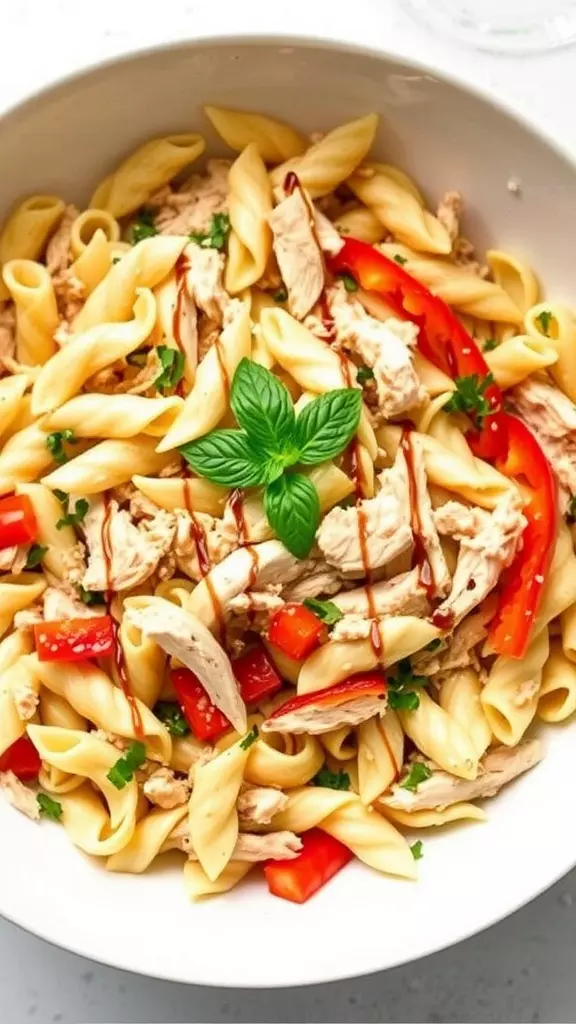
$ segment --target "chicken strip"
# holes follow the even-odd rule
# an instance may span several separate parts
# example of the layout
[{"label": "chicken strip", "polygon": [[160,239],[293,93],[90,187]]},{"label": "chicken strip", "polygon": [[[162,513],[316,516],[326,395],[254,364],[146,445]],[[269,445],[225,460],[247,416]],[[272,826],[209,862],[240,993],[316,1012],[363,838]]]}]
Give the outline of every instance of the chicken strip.
[{"label": "chicken strip", "polygon": [[5,794],[8,800],[15,808],[28,817],[33,820],[39,820],[40,816],[40,809],[34,792],[23,784],[12,771],[0,772],[0,788]]},{"label": "chicken strip", "polygon": [[323,254],[316,234],[314,209],[311,202],[298,185],[291,194],[281,201],[269,215],[268,219],[273,235],[273,248],[284,283],[288,292],[288,309],[294,317],[302,321],[319,299],[325,284],[325,266]]},{"label": "chicken strip", "polygon": [[176,778],[175,774],[167,768],[163,767],[152,773],[143,785],[143,794],[151,803],[164,809],[171,809],[186,803],[190,794],[190,786],[186,780]]},{"label": "chicken strip", "polygon": [[240,793],[237,802],[237,809],[240,822],[242,826],[258,824],[269,824],[273,817],[285,808],[288,798],[281,790],[270,787],[255,787],[247,785]]},{"label": "chicken strip", "polygon": [[132,589],[150,577],[161,559],[168,553],[175,535],[176,521],[174,514],[160,510],[152,519],[143,519],[135,526],[128,511],[120,508],[117,502],[112,500],[106,505],[102,498],[96,497],[91,500],[83,523],[89,552],[88,564],[81,583],[86,590],[104,591],[108,589],[119,591]]},{"label": "chicken strip", "polygon": [[347,702],[334,706],[310,703],[305,706],[268,719],[262,723],[261,730],[267,732],[319,735],[344,726],[356,726],[376,715],[384,715],[387,705],[385,696],[367,695],[354,698]]},{"label": "chicken strip", "polygon": [[534,434],[556,474],[559,482],[562,511],[566,511],[571,497],[576,494],[576,405],[554,385],[544,380],[528,378],[506,395],[514,410]]},{"label": "chicken strip", "polygon": [[225,264],[225,256],[216,249],[203,247],[191,241],[184,250],[183,254],[185,270],[184,278],[186,293],[199,309],[212,321],[222,325],[225,311],[232,300],[223,287],[223,276]]},{"label": "chicken strip", "polygon": [[155,224],[160,234],[181,235],[189,235],[193,233],[205,233],[209,231],[214,214],[227,212],[228,195],[228,174],[232,162],[224,159],[212,159],[207,161],[205,174],[193,174],[177,192],[168,185],[152,196],[147,205],[158,210],[155,216]]},{"label": "chicken strip", "polygon": [[335,594],[331,599],[346,617],[350,615],[365,617],[374,612],[379,617],[398,615],[411,615],[424,618],[430,609],[426,590],[422,585],[419,578],[419,569],[415,569],[399,575],[390,580],[372,584],[369,589],[365,586]]}]

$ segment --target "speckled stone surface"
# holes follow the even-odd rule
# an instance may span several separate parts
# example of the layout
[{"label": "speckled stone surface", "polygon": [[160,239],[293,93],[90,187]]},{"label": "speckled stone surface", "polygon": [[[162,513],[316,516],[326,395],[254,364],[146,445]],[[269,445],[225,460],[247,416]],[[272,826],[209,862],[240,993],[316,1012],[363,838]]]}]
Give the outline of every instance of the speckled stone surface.
[{"label": "speckled stone surface", "polygon": [[[364,979],[305,989],[272,992],[206,989],[147,980],[99,966],[57,950],[0,920],[0,1015],[5,1024],[75,1022],[146,1022],[311,1021],[451,1022],[576,1021],[576,872],[503,923],[458,946],[410,965]],[[229,0],[213,5],[188,0],[163,0],[161,6],[148,0],[101,0],[90,5],[72,0],[7,0],[1,10],[0,111],[59,75],[138,46],[204,33],[238,30],[322,34],[328,29],[349,42],[379,44],[392,52],[436,65],[496,94],[505,103],[560,140],[576,156],[576,121],[571,100],[576,84],[576,46],[535,57],[505,57],[482,54],[425,32],[406,15],[401,0],[355,0],[353,17],[349,10],[339,31],[333,2],[296,0],[282,7],[249,0],[242,5]],[[518,859],[530,836],[518,836]],[[151,935],[151,941],[170,942],[169,937]]]}]

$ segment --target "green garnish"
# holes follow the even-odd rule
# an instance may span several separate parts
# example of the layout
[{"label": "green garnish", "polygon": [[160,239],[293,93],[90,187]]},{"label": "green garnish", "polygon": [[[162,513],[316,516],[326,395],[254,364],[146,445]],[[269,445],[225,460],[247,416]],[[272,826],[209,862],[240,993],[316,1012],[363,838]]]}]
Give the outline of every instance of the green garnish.
[{"label": "green garnish", "polygon": [[63,811],[62,805],[47,794],[45,793],[38,793],[36,797],[41,816],[58,822],[61,818]]},{"label": "green garnish", "polygon": [[152,212],[144,208],[141,210],[137,221],[135,221],[131,228],[131,244],[134,245],[146,238],[152,237],[159,234],[152,218]]},{"label": "green garnish", "polygon": [[130,365],[140,368],[144,367],[146,365],[149,349],[143,348],[139,348],[126,356],[126,362]]},{"label": "green garnish", "polygon": [[534,318],[539,325],[544,335],[547,336],[552,318],[552,314],[550,311],[544,310]]},{"label": "green garnish", "polygon": [[482,427],[482,421],[485,417],[498,411],[498,407],[490,402],[485,395],[486,390],[494,384],[494,376],[490,373],[481,379],[476,373],[470,376],[455,378],[456,389],[444,406],[444,411],[455,413],[464,413],[470,416],[477,428]]},{"label": "green garnish", "polygon": [[416,761],[411,766],[409,773],[403,781],[399,784],[401,788],[407,789],[412,792],[416,791],[420,783],[430,778],[432,773],[428,766],[422,762]]},{"label": "green garnish", "polygon": [[220,250],[224,249],[230,232],[230,220],[228,215],[224,213],[213,213],[210,227],[208,233],[191,233],[189,239],[204,248],[214,248]]},{"label": "green garnish", "polygon": [[101,604],[104,604],[104,598],[102,592],[87,590],[80,584],[77,585],[79,599],[86,605],[89,606]]},{"label": "green garnish", "polygon": [[89,508],[89,504],[88,500],[82,498],[76,501],[74,510],[68,513],[56,522],[56,529],[60,530],[67,526],[77,526],[83,522]]},{"label": "green garnish", "polygon": [[285,287],[281,287],[273,294],[273,298],[275,302],[280,303],[286,302],[288,298],[288,293]]},{"label": "green garnish", "polygon": [[254,742],[258,739],[259,731],[257,725],[254,725],[252,728],[241,741],[240,744],[241,749],[246,750],[250,748]]},{"label": "green garnish", "polygon": [[410,846],[410,849],[413,857],[415,861],[422,859],[423,855],[423,842],[419,840]]},{"label": "green garnish", "polygon": [[114,265],[120,262],[121,257],[119,256],[117,256],[112,258],[112,265]]},{"label": "green garnish", "polygon": [[165,725],[171,735],[179,737],[187,735],[190,731],[189,727],[179,705],[176,703],[162,701],[158,703],[154,708],[154,713],[159,720]]},{"label": "green garnish", "polygon": [[241,429],[220,429],[182,446],[179,451],[198,475],[226,487],[241,488],[265,486],[263,498],[265,514],[276,535],[296,558],[305,558],[311,549],[320,520],[320,504],[317,490],[306,475],[289,470],[297,464],[311,466],[331,460],[347,446],[357,430],[362,406],[361,389],[344,388],[325,393],[307,404],[297,417],[288,389],[268,370],[244,357],[236,370],[232,383],[230,405]]},{"label": "green garnish", "polygon": [[144,743],[139,741],[135,741],[109,771],[106,777],[118,790],[122,789],[133,780],[134,772],[143,765],[146,759],[146,752]]},{"label": "green garnish", "polygon": [[405,265],[408,261],[407,258],[403,257],[400,253],[396,253],[393,258],[395,262],[401,266]]},{"label": "green garnish", "polygon": [[320,619],[328,625],[331,626],[337,623],[343,616],[343,614],[334,602],[327,600],[322,600],[314,598],[304,599],[303,604]]},{"label": "green garnish", "polygon": [[324,766],[320,770],[314,777],[312,781],[315,786],[337,790],[350,790],[350,777],[348,773],[342,771],[334,772]]},{"label": "green garnish", "polygon": [[54,496],[63,504],[67,503],[69,496],[67,493],[59,489],[54,489],[53,492]]},{"label": "green garnish", "polygon": [[68,461],[69,456],[66,452],[63,446],[64,442],[72,445],[78,443],[73,431],[69,429],[62,430],[51,433],[46,436],[45,443],[55,462],[60,465]]},{"label": "green garnish", "polygon": [[566,518],[568,524],[572,524],[576,523],[576,495],[572,495],[569,500],[568,508]]},{"label": "green garnish", "polygon": [[355,293],[358,289],[358,285],[355,279],[351,275],[347,274],[338,275],[344,286],[345,290],[349,293]]},{"label": "green garnish", "polygon": [[399,710],[406,711],[415,710],[419,707],[420,701],[419,695],[414,688],[420,688],[427,685],[429,681],[427,677],[414,675],[411,664],[410,659],[403,659],[396,665],[396,675],[389,677],[387,682],[388,706],[393,710]]},{"label": "green garnish", "polygon": [[496,338],[489,338],[484,341],[483,347],[483,351],[488,352],[494,350],[498,346],[498,342]]},{"label": "green garnish", "polygon": [[41,562],[48,549],[48,546],[42,546],[37,544],[33,544],[28,551],[26,562],[26,567],[31,569],[37,567]]},{"label": "green garnish", "polygon": [[374,371],[370,367],[366,366],[362,366],[357,369],[357,376],[356,374],[357,383],[361,385],[369,380],[374,379]]},{"label": "green garnish", "polygon": [[443,640],[439,637],[432,640],[425,646],[425,650],[432,652],[436,651],[436,650],[442,646]]},{"label": "green garnish", "polygon": [[163,369],[154,382],[156,389],[162,392],[175,388],[183,376],[185,363],[185,355],[177,349],[165,346],[158,346],[156,350],[159,359]]}]

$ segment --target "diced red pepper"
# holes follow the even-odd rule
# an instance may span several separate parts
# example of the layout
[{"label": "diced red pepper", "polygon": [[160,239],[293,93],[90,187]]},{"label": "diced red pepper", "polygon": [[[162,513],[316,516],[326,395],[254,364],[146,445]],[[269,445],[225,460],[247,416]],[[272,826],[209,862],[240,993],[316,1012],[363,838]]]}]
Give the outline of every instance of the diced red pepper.
[{"label": "diced red pepper", "polygon": [[232,662],[232,668],[239,685],[240,694],[247,705],[271,696],[281,688],[282,680],[266,651],[262,646],[256,646]]},{"label": "diced red pepper", "polygon": [[326,628],[322,621],[308,609],[305,605],[297,603],[290,603],[283,606],[274,616],[268,630],[268,639],[293,660],[300,660],[306,657],[319,646],[322,640],[326,635]]},{"label": "diced red pepper", "polygon": [[[336,273],[346,272],[352,275],[362,288],[375,293],[385,300],[399,318],[412,320],[419,328],[417,344],[423,355],[452,378],[477,376],[481,382],[489,375],[489,368],[479,348],[447,304],[432,293],[399,265],[366,243],[352,238],[346,238],[341,250],[330,262],[330,268]],[[486,459],[502,456],[506,451],[506,433],[501,390],[493,381],[483,392],[493,412],[483,418],[479,429],[469,436],[476,454]]]},{"label": "diced red pepper", "polygon": [[318,829],[312,829],[301,836],[303,848],[296,858],[287,860],[269,861],[264,865],[264,872],[269,890],[275,896],[299,904],[304,903],[350,861],[353,855],[349,849],[336,839]]},{"label": "diced red pepper", "polygon": [[211,701],[206,691],[194,673],[185,668],[178,668],[171,672],[171,679],[184,716],[190,728],[196,737],[201,740],[215,739],[231,728],[231,724],[225,716]]},{"label": "diced red pepper", "polygon": [[30,781],[38,777],[41,766],[41,759],[34,745],[27,735],[23,735],[8,748],[0,758],[0,772],[12,771],[21,781]]},{"label": "diced red pepper", "polygon": [[114,652],[114,624],[110,615],[97,617],[43,622],[34,626],[34,630],[36,650],[40,661],[79,661],[106,656]]},{"label": "diced red pepper", "polygon": [[497,470],[531,490],[531,499],[522,511],[528,522],[522,538],[522,547],[506,574],[505,580],[500,591],[498,609],[489,629],[489,640],[496,652],[507,657],[520,658],[524,656],[539,607],[543,589],[556,543],[558,515],[557,486],[553,472],[537,441],[522,421],[505,413],[508,441],[508,452],[505,458],[495,460]]},{"label": "diced red pepper", "polygon": [[38,535],[38,527],[32,503],[27,495],[11,495],[0,500],[0,549],[6,548],[17,545],[25,545],[35,541]]},{"label": "diced red pepper", "polygon": [[337,706],[364,696],[385,696],[387,687],[384,672],[376,671],[356,674],[333,686],[310,693],[299,695],[287,701],[273,712],[269,717],[269,721],[310,706],[327,707]]}]

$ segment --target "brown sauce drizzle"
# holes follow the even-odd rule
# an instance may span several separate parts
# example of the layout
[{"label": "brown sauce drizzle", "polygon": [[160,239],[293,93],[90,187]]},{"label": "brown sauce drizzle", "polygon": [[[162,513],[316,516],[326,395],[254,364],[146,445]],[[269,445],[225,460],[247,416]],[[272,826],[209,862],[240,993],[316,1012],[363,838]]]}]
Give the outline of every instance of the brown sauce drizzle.
[{"label": "brown sauce drizzle", "polygon": [[411,426],[404,424],[400,444],[406,462],[408,479],[411,521],[411,527],[413,534],[414,548],[412,566],[418,568],[419,583],[425,590],[429,601],[434,598],[436,591],[436,581],[434,577],[433,569],[428,557],[423,540],[423,532],[418,509],[416,477],[414,463],[414,456],[411,439]]},{"label": "brown sauce drizzle", "polygon": [[443,611],[439,610],[434,611],[431,617],[431,621],[433,625],[440,629],[448,631],[453,628],[455,620],[455,616],[454,612],[450,610]]},{"label": "brown sauce drizzle", "polygon": [[204,581],[209,593],[218,627],[218,634],[223,636],[225,625],[223,609],[218,595],[209,574],[212,568],[206,532],[197,517],[193,508],[186,477],[183,481],[183,490],[184,504],[191,521],[190,530],[190,536],[193,542],[196,553],[200,575]]},{"label": "brown sauce drizzle", "polygon": [[242,491],[237,487],[230,495],[228,499],[228,503],[236,524],[237,531],[240,544],[244,545],[248,543],[248,526],[245,518]]},{"label": "brown sauce drizzle", "polygon": [[135,735],[140,739],[144,739],[144,729],[139,708],[132,690],[123,650],[119,635],[119,628],[118,624],[111,615],[111,606],[113,595],[111,587],[111,574],[112,562],[109,536],[111,509],[111,504],[107,492],[103,492],[104,514],[102,522],[101,536],[105,574],[105,601],[108,613],[112,619],[113,629],[113,657],[117,675],[120,686],[129,704]]},{"label": "brown sauce drizzle", "polygon": [[[172,334],[175,342],[181,354],[186,358],[186,352],[181,336],[180,325],[185,299],[185,275],[192,268],[189,262],[183,252],[178,259],[175,266],[176,284],[176,301],[174,307],[172,318]],[[184,386],[184,377],[178,383],[175,393],[181,397],[185,397]]]}]

